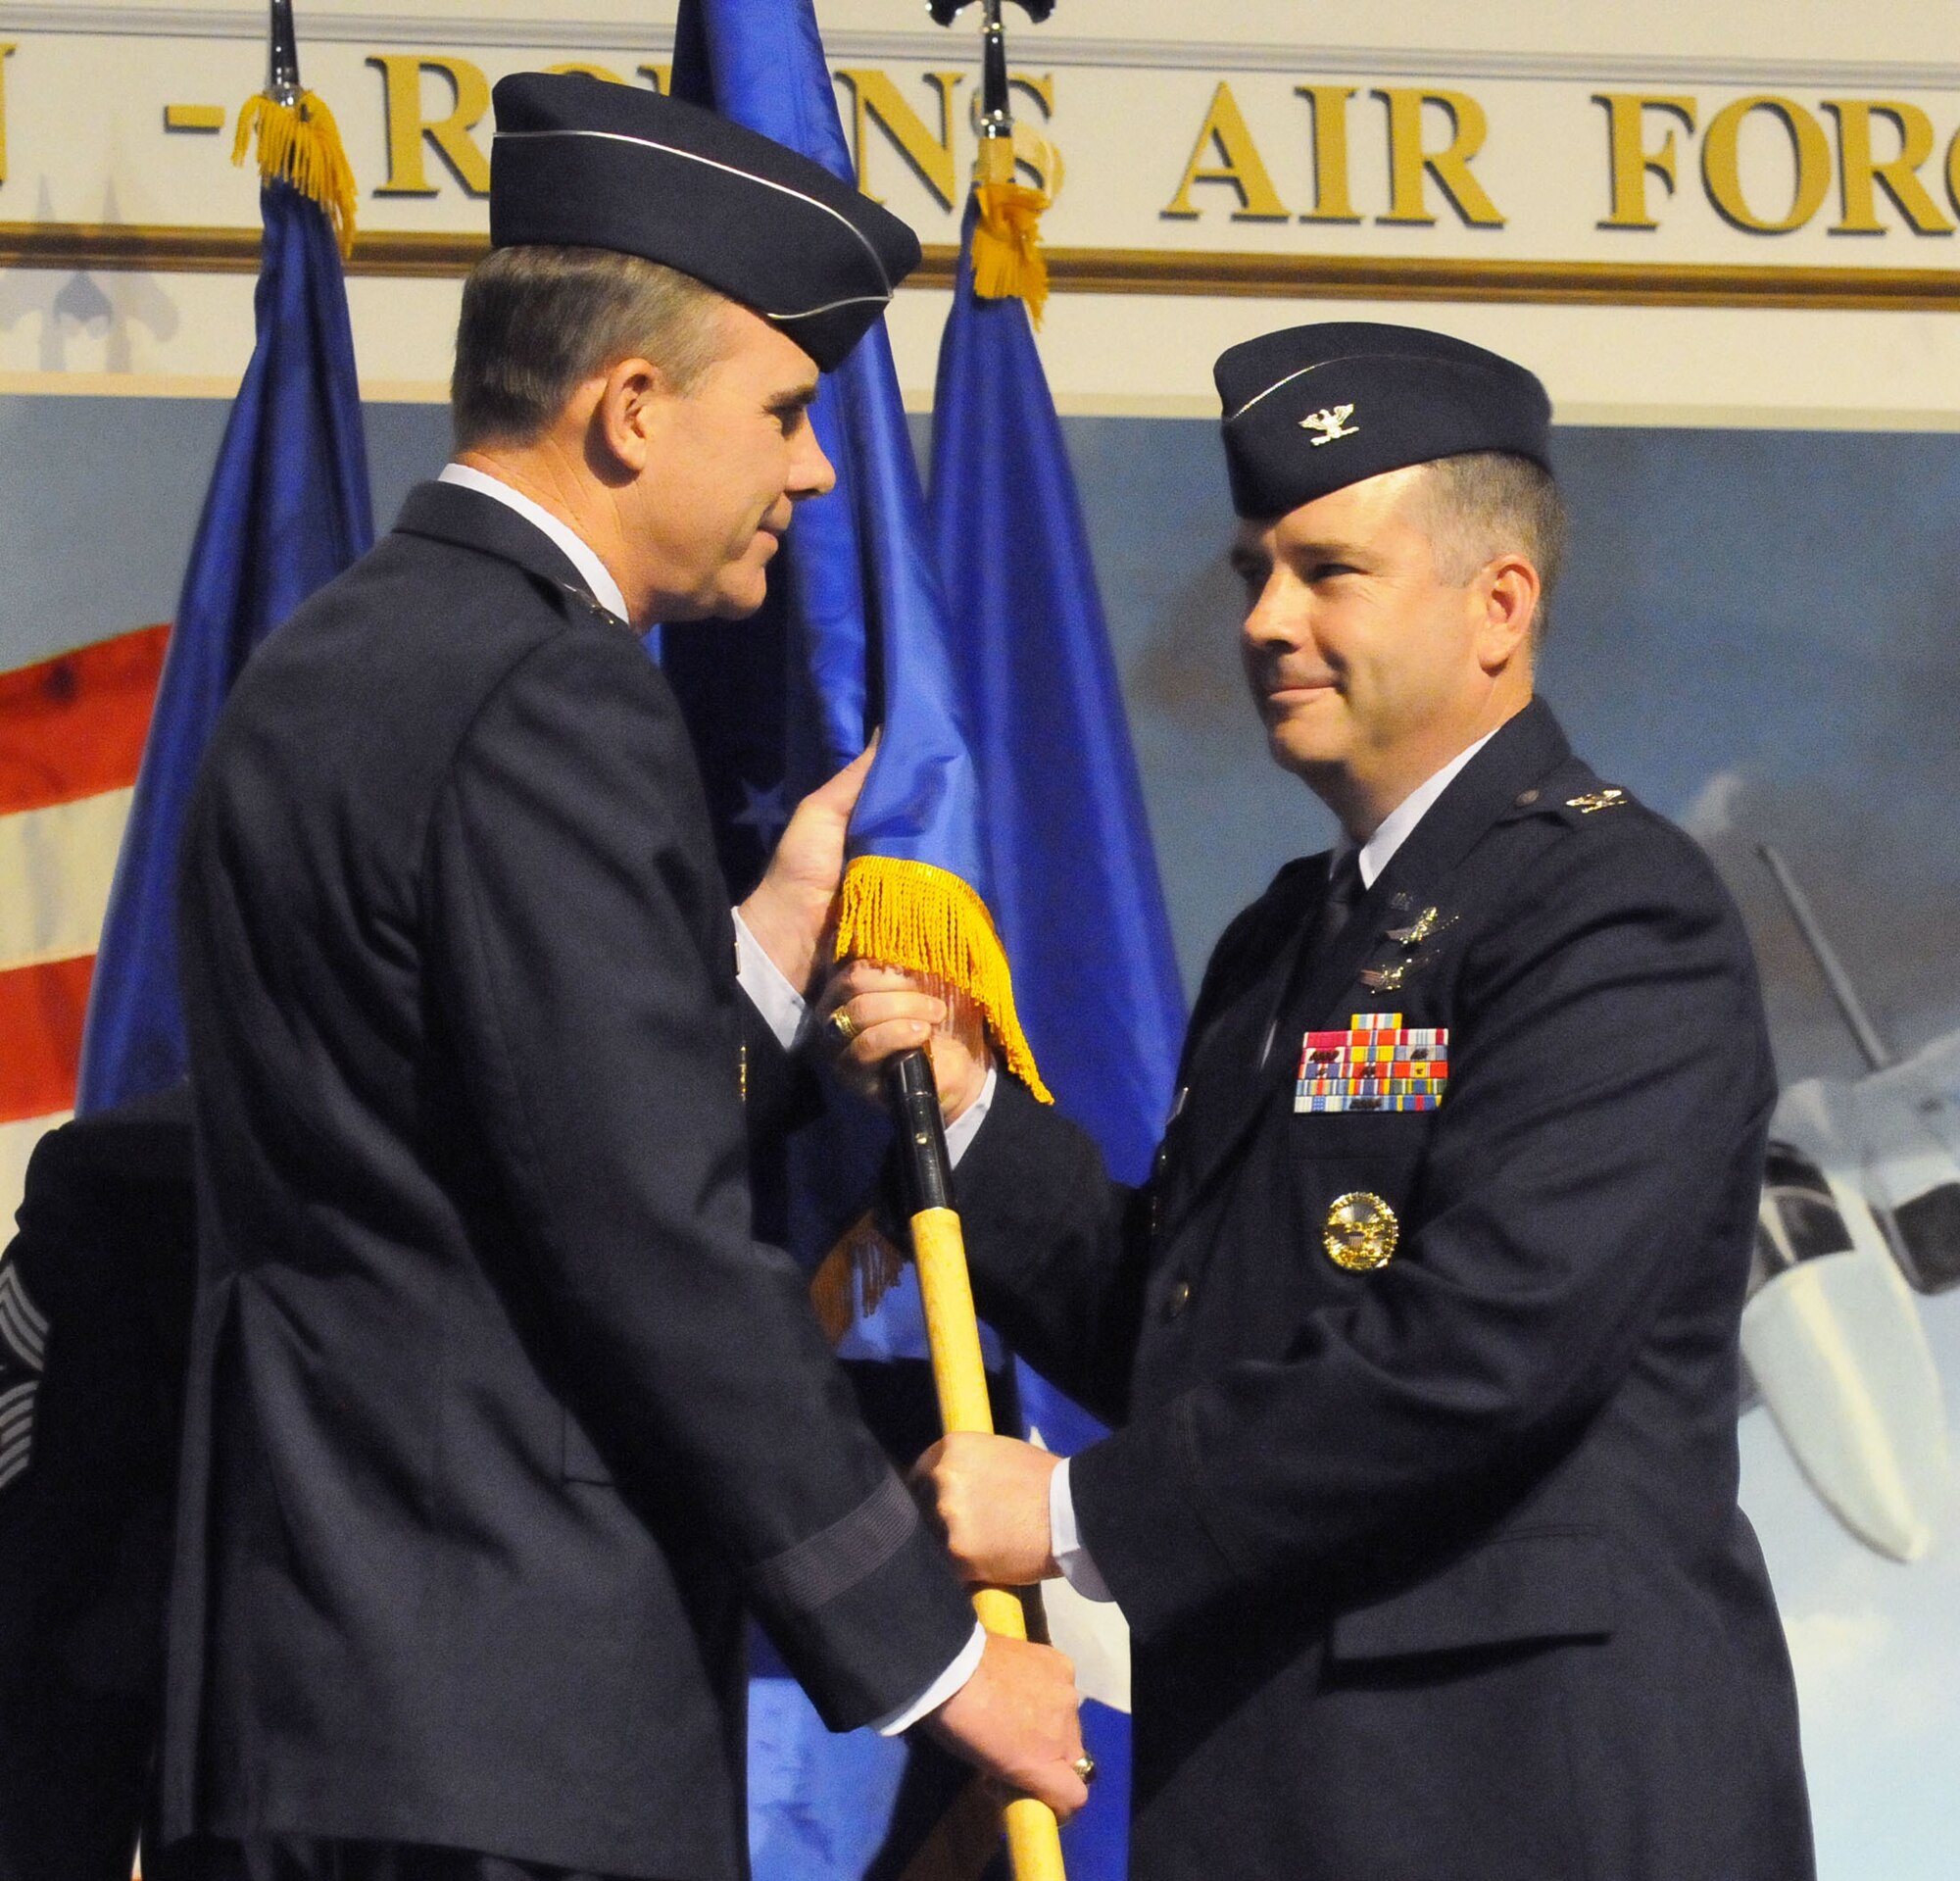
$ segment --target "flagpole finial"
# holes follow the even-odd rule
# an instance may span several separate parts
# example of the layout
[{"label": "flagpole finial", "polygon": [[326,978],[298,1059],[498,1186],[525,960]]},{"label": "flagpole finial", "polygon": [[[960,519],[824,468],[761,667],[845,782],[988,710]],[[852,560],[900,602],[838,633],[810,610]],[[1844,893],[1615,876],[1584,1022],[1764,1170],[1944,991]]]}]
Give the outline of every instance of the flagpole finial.
[{"label": "flagpole finial", "polygon": [[[1016,129],[1011,110],[1002,0],[982,0],[983,77],[978,124],[980,141],[976,173],[977,223],[971,246],[973,290],[981,299],[1020,298],[1038,326],[1048,291],[1048,271],[1040,253],[1038,223],[1058,182],[1058,160],[1048,146],[1046,192],[1023,187],[1017,180]],[[972,0],[927,0],[932,19],[949,26]],[[1051,17],[1056,0],[1015,0],[1037,25]]]},{"label": "flagpole finial", "polygon": [[[958,14],[969,5],[974,4],[974,0],[928,0],[928,10],[933,20],[941,25],[951,25]],[[1055,0],[1014,0],[1028,15],[1036,25],[1045,22],[1054,12]],[[1001,0],[984,0],[991,14],[998,15]]]},{"label": "flagpole finial", "polygon": [[[1012,182],[1014,160],[1012,150],[1013,124],[1010,107],[1002,0],[979,0],[983,8],[983,76],[979,129],[981,140],[980,174],[984,180],[996,183]],[[949,27],[973,0],[928,0],[929,15],[938,24]],[[1036,25],[1046,21],[1052,15],[1056,0],[1014,0]]]},{"label": "flagpole finial", "polygon": [[270,0],[270,20],[268,93],[279,103],[289,107],[298,103],[301,93],[296,32],[291,0]]}]

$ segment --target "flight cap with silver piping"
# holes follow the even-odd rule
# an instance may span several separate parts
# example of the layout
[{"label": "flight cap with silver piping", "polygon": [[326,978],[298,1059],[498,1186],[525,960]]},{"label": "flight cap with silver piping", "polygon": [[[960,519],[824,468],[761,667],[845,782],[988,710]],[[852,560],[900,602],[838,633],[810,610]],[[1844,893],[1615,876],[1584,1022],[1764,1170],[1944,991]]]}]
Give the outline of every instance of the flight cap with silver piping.
[{"label": "flight cap with silver piping", "polygon": [[520,73],[501,79],[493,90],[497,128],[491,158],[491,245],[540,244],[593,247],[637,255],[694,276],[773,322],[826,371],[839,365],[883,311],[899,281],[918,264],[921,249],[911,228],[819,165],[725,118],[656,92],[574,74]]},{"label": "flight cap with silver piping", "polygon": [[1218,358],[1213,374],[1223,407],[1222,428],[1235,510],[1242,519],[1265,520],[1379,473],[1450,456],[1499,451],[1530,459],[1549,470],[1550,403],[1542,383],[1527,369],[1483,348],[1429,330],[1373,322],[1342,322],[1292,327],[1237,345]]}]

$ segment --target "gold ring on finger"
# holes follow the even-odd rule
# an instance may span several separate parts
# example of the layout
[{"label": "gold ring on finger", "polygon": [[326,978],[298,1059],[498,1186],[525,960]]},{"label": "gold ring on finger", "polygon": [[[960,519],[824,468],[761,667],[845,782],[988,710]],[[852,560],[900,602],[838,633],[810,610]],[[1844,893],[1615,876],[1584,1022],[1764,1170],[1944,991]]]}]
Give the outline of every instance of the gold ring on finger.
[{"label": "gold ring on finger", "polygon": [[858,1036],[861,1029],[845,1009],[839,1008],[830,1015],[828,1024],[841,1045],[848,1046]]}]

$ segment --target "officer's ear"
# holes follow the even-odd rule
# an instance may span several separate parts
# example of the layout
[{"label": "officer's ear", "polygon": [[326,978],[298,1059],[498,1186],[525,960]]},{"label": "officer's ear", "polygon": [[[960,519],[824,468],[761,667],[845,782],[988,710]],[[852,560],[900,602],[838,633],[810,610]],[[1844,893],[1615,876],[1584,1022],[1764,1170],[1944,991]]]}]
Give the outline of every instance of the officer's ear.
[{"label": "officer's ear", "polygon": [[1520,552],[1505,552],[1484,566],[1472,586],[1481,615],[1476,633],[1476,652],[1485,672],[1494,675],[1522,659],[1529,663],[1533,628],[1542,597],[1542,581],[1534,563]]},{"label": "officer's ear", "polygon": [[587,427],[587,455],[592,471],[609,484],[631,480],[644,472],[656,453],[658,439],[679,395],[663,369],[643,357],[633,356],[618,361],[586,388],[593,400]]}]

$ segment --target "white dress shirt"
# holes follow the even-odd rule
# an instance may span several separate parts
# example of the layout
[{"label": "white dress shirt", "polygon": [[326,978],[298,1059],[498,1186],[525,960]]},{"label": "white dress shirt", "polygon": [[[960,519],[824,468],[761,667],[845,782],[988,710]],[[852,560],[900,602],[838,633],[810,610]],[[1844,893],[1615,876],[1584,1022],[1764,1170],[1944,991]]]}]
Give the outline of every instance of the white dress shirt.
[{"label": "white dress shirt", "polygon": [[[458,463],[449,463],[437,480],[470,489],[502,503],[540,529],[569,560],[598,602],[624,622],[629,619],[622,591],[601,558],[560,518],[494,476]],[[786,1051],[795,1045],[807,1020],[807,1003],[751,933],[738,911],[734,915],[739,983]],[[977,1669],[984,1651],[985,1633],[977,1624],[959,1654],[925,1690],[872,1726],[883,1736],[898,1735],[961,1690]],[[949,1151],[956,1163],[978,1128],[992,1096],[994,1081],[991,1071],[981,1098],[948,1133]]]},{"label": "white dress shirt", "polygon": [[[1372,887],[1405,840],[1460,771],[1495,732],[1475,741],[1414,790],[1384,820],[1358,852],[1357,864],[1364,891]],[[1068,1481],[1068,1461],[1064,1459],[1052,1475],[1050,1485],[1051,1553],[1073,1589],[1090,1600],[1108,1601],[1113,1598],[1080,1538]],[[1353,846],[1344,837],[1330,857],[1330,871]]]},{"label": "white dress shirt", "polygon": [[567,557],[597,601],[623,622],[630,620],[626,603],[615,578],[596,552],[562,519],[503,481],[485,472],[455,462],[446,465],[436,480],[476,491],[504,504],[537,527]]}]

